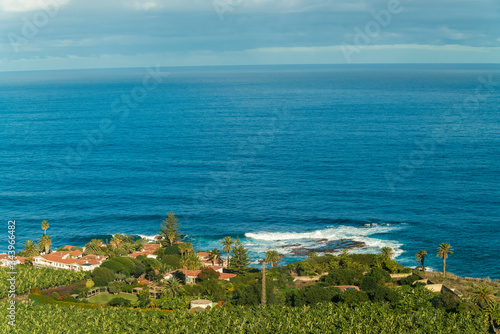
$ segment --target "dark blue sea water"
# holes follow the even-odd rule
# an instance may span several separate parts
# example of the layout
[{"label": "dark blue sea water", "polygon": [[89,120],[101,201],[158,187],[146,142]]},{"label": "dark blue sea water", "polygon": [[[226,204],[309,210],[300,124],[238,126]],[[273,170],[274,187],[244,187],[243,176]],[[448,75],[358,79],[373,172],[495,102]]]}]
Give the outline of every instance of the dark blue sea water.
[{"label": "dark blue sea water", "polygon": [[426,264],[438,271],[442,262],[434,253],[440,242],[450,242],[455,250],[448,260],[448,270],[460,275],[500,278],[500,156],[500,65],[355,65],[351,66],[308,66],[185,68],[161,69],[162,74],[148,77],[148,69],[21,72],[0,73],[0,219],[4,220],[0,251],[6,251],[7,220],[16,219],[18,247],[27,239],[37,239],[42,233],[40,222],[45,219],[51,223],[48,232],[56,247],[67,244],[82,245],[92,238],[109,238],[114,233],[153,235],[159,230],[161,219],[172,209],[178,216],[187,239],[201,250],[217,246],[224,235],[239,236],[250,249],[255,261],[266,249],[298,243],[309,248],[324,244],[324,240],[352,239],[367,244],[360,252],[373,252],[386,245],[395,248],[398,260],[406,265],[418,265],[413,256],[422,247],[430,254]]}]

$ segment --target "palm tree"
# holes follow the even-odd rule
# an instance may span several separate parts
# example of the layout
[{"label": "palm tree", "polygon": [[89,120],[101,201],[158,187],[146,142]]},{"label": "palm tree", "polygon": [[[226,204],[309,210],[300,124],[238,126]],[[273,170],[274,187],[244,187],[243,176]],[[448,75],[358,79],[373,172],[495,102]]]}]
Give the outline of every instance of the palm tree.
[{"label": "palm tree", "polygon": [[422,271],[425,272],[424,261],[427,256],[427,252],[423,249],[421,250],[415,254],[415,257],[416,261],[421,263]]},{"label": "palm tree", "polygon": [[185,258],[187,265],[188,269],[195,270],[196,270],[202,267],[202,265],[200,259],[197,254],[193,253],[189,253]]},{"label": "palm tree", "polygon": [[123,241],[123,236],[120,234],[118,233],[114,235],[113,236],[109,244],[114,248],[119,248]]},{"label": "palm tree", "polygon": [[189,242],[184,243],[188,246],[188,252],[190,252],[194,251],[194,249],[193,245]]},{"label": "palm tree", "polygon": [[179,262],[179,263],[182,267],[183,269],[187,269],[187,268],[189,264],[189,262],[187,258],[181,258]]},{"label": "palm tree", "polygon": [[103,251],[100,246],[102,244],[102,240],[98,239],[92,239],[90,242],[85,245],[85,253],[88,254],[92,254],[99,255],[103,254]]},{"label": "palm tree", "polygon": [[49,227],[49,225],[48,221],[44,220],[41,224],[41,227],[44,231],[44,235],[46,235],[46,231]]},{"label": "palm tree", "polygon": [[232,250],[232,245],[236,242],[230,236],[226,236],[228,237],[225,237],[221,243],[221,244],[223,251],[227,253],[227,268],[229,268],[230,264],[230,254]]},{"label": "palm tree", "polygon": [[266,267],[266,259],[265,259],[261,262],[263,262],[262,279],[262,290],[261,303],[262,305],[266,305],[267,303],[266,282],[265,281],[266,275],[265,271]]},{"label": "palm tree", "polygon": [[394,256],[395,255],[393,249],[390,247],[383,247],[380,252],[380,255],[387,258],[392,259]]},{"label": "palm tree", "polygon": [[213,249],[213,250],[209,252],[209,259],[212,263],[212,265],[215,265],[216,260],[218,263],[220,260],[220,255],[221,255],[220,251],[216,248]]},{"label": "palm tree", "polygon": [[492,292],[491,288],[485,285],[483,285],[473,291],[472,301],[478,305],[480,306],[484,306],[491,300],[491,296]]},{"label": "palm tree", "polygon": [[167,297],[175,297],[178,292],[181,285],[181,281],[178,279],[173,277],[165,281],[165,286],[163,290],[162,291],[162,295],[166,296]]},{"label": "palm tree", "polygon": [[446,260],[448,256],[448,254],[452,254],[454,250],[453,250],[451,245],[447,243],[441,243],[438,248],[437,251],[437,256],[443,258],[443,275],[446,276]]},{"label": "palm tree", "polygon": [[50,247],[52,243],[51,240],[50,236],[46,235],[42,235],[39,240],[38,243],[38,249],[45,252],[45,254],[49,254],[50,252]]},{"label": "palm tree", "polygon": [[191,245],[189,245],[186,243],[182,243],[178,245],[179,251],[181,252],[181,256],[184,257],[184,253],[186,253],[189,249]]},{"label": "palm tree", "polygon": [[23,252],[24,253],[26,257],[30,257],[34,256],[39,255],[39,254],[36,248],[36,244],[35,242],[31,240],[28,240],[24,242],[23,247],[24,247]]},{"label": "palm tree", "polygon": [[266,262],[271,264],[271,267],[273,267],[280,261],[280,257],[278,251],[274,250],[271,250],[266,252],[266,256],[265,261]]}]

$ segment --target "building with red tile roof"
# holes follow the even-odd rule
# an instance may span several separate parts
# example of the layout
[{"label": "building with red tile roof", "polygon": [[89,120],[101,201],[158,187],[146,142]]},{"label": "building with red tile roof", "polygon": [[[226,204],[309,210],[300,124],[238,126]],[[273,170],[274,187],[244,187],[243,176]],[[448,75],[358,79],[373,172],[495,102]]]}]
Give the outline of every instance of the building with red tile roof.
[{"label": "building with red tile roof", "polygon": [[0,254],[0,267],[5,267],[13,265],[24,264],[26,259],[28,259],[25,257],[15,256],[12,258],[7,254]]},{"label": "building with red tile roof", "polygon": [[158,249],[162,247],[161,246],[160,244],[144,244],[143,247],[140,252],[138,252],[131,254],[128,255],[129,257],[136,258],[141,255],[145,256],[149,258],[153,258],[156,259],[157,257],[158,256],[153,253]]},{"label": "building with red tile roof", "polygon": [[100,266],[105,259],[105,257],[91,254],[82,257],[82,252],[78,250],[73,251],[62,251],[36,256],[33,263],[37,267],[46,267],[54,269],[65,269],[78,272],[79,271],[91,271]]},{"label": "building with red tile roof", "polygon": [[[179,270],[174,270],[169,272],[164,275],[164,279],[169,279],[173,277],[174,277],[176,272],[180,272],[185,275],[184,276],[184,284],[195,284],[198,279],[199,275],[201,272],[201,270],[195,270],[177,269]],[[217,270],[220,274],[219,279],[225,280],[228,281],[233,277],[238,276],[235,274],[224,273],[222,272],[222,268],[221,266],[221,271]]]}]

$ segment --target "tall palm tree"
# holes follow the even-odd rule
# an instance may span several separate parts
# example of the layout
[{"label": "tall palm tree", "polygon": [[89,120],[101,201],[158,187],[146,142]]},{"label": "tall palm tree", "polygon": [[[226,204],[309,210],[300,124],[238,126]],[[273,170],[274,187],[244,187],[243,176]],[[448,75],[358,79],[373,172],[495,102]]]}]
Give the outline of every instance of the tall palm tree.
[{"label": "tall palm tree", "polygon": [[26,257],[30,257],[35,256],[39,254],[37,250],[36,244],[35,242],[31,240],[28,240],[23,243],[24,250],[23,248],[23,253],[24,253]]},{"label": "tall palm tree", "polygon": [[421,250],[415,254],[415,257],[416,261],[421,263],[422,271],[425,272],[424,261],[427,256],[427,252],[423,249]]},{"label": "tall palm tree", "polygon": [[271,264],[271,267],[273,267],[280,261],[280,257],[278,251],[274,250],[271,250],[266,252],[266,256],[265,261],[266,262]]},{"label": "tall palm tree", "polygon": [[390,247],[383,247],[380,252],[380,256],[381,255],[384,257],[391,259],[393,258],[395,254],[392,248]]},{"label": "tall palm tree", "polygon": [[213,249],[213,250],[209,252],[209,259],[212,263],[212,265],[215,265],[215,262],[219,262],[220,260],[220,255],[221,255],[220,251],[216,248]]},{"label": "tall palm tree", "polygon": [[50,253],[50,249],[52,242],[50,236],[46,235],[42,235],[39,240],[38,243],[38,249],[45,252],[45,254],[49,254]]},{"label": "tall palm tree", "polygon": [[437,251],[437,256],[443,258],[443,275],[446,276],[446,260],[448,256],[448,254],[452,254],[454,250],[453,250],[451,245],[447,243],[441,243],[438,248]]},{"label": "tall palm tree", "polygon": [[46,235],[46,231],[49,227],[49,225],[48,221],[44,220],[41,224],[41,227],[44,231],[44,235]]},{"label": "tall palm tree", "polygon": [[266,259],[263,260],[262,280],[262,288],[261,303],[262,305],[266,305],[267,303],[266,282],[265,283],[266,275],[265,271],[266,267]]},{"label": "tall palm tree", "polygon": [[225,237],[221,243],[221,244],[223,251],[227,253],[227,268],[229,268],[230,264],[230,254],[232,250],[232,245],[236,242],[230,236],[226,236],[228,237]]}]

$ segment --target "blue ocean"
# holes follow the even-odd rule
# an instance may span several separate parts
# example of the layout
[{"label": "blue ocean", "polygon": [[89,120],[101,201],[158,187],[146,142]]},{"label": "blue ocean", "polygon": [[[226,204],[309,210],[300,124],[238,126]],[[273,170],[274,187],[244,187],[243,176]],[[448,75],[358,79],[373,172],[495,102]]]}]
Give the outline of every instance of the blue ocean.
[{"label": "blue ocean", "polygon": [[500,278],[500,84],[500,65],[429,65],[343,65],[161,68],[77,70],[0,73],[0,219],[4,220],[0,241],[0,252],[7,251],[7,221],[15,220],[18,251],[24,241],[41,237],[41,220],[50,221],[48,232],[55,248],[68,244],[82,246],[92,238],[109,239],[115,233],[154,236],[160,229],[161,220],[172,210],[178,217],[186,241],[192,242],[197,250],[217,248],[224,236],[240,237],[256,263],[268,248],[286,255],[282,264],[301,258],[291,250],[295,247],[314,249],[354,241],[363,246],[349,252],[378,252],[382,246],[393,247],[400,263],[416,267],[415,252],[424,248],[429,254],[426,264],[433,270],[441,270],[441,259],[435,256],[439,243],[448,242],[455,248],[447,262],[447,271],[463,276]]}]

